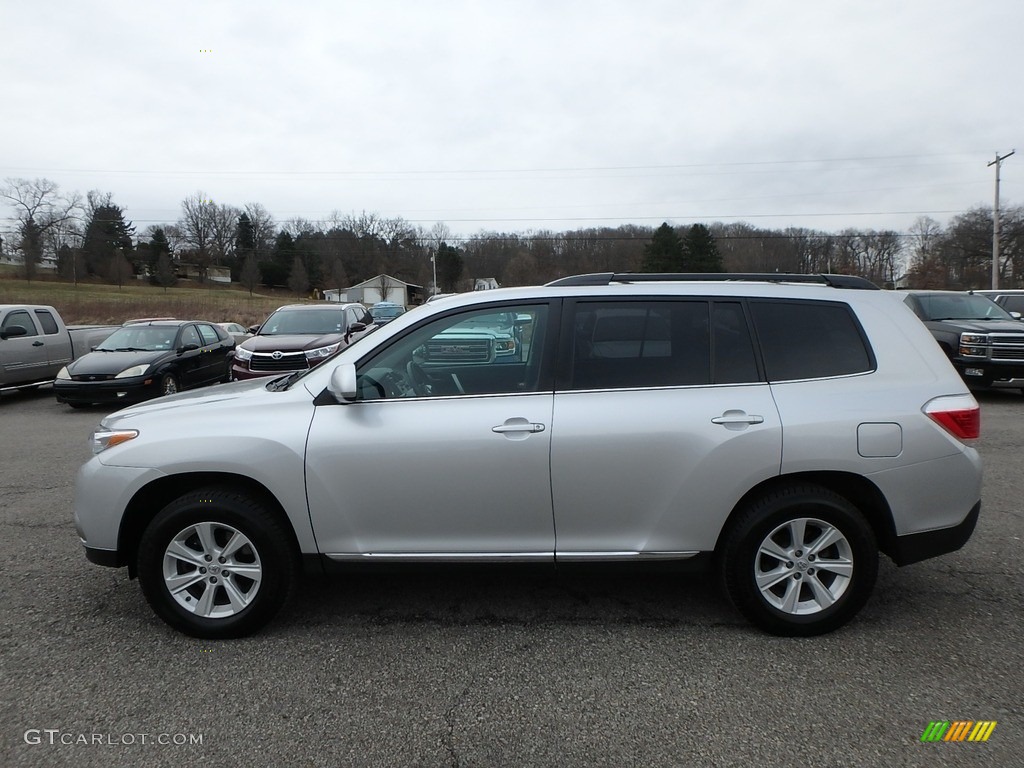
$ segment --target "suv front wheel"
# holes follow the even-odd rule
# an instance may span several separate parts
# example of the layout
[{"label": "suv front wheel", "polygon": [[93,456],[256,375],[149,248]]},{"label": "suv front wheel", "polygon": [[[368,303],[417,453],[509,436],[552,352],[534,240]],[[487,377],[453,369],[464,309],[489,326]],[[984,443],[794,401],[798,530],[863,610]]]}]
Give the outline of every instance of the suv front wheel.
[{"label": "suv front wheel", "polygon": [[298,563],[288,534],[275,517],[256,500],[227,488],[210,488],[186,493],[163,508],[145,530],[140,541],[137,564],[141,587],[152,608],[167,624],[191,636],[210,639],[240,637],[255,632],[272,619],[291,594],[298,576]]},{"label": "suv front wheel", "polygon": [[863,607],[873,590],[878,568],[878,547],[872,530],[858,509],[843,497],[817,485],[801,484],[780,488],[752,501],[739,514],[726,536],[720,555],[721,576],[730,599],[748,620],[770,633],[786,636],[810,636],[831,632],[846,623]]}]

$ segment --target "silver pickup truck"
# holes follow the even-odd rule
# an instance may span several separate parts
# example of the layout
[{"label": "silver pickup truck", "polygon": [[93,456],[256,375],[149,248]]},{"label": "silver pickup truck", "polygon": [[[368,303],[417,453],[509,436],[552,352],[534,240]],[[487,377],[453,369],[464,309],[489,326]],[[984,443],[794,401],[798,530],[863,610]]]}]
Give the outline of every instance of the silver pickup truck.
[{"label": "silver pickup truck", "polygon": [[42,305],[0,305],[0,391],[29,388],[52,382],[60,369],[101,342],[120,326],[67,326],[55,308]]}]

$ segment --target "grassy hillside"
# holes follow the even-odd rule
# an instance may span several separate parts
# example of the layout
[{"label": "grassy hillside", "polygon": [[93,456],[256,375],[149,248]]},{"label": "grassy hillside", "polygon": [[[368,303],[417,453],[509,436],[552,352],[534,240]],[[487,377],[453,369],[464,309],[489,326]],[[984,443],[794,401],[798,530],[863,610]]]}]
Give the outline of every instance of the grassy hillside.
[{"label": "grassy hillside", "polygon": [[181,319],[200,319],[215,322],[238,322],[246,326],[262,322],[270,311],[284,304],[297,302],[293,295],[264,293],[251,296],[241,288],[191,285],[164,289],[146,284],[133,283],[122,287],[83,283],[77,285],[45,279],[34,280],[29,284],[23,279],[13,279],[9,272],[0,271],[0,304],[19,303],[46,304],[56,307],[66,322],[73,324],[119,324],[130,318],[151,317],[173,317]]}]

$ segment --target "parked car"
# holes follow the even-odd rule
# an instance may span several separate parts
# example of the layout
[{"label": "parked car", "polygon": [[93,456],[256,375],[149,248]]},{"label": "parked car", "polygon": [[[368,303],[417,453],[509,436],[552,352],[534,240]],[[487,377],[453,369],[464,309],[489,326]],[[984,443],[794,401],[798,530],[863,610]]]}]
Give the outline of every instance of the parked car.
[{"label": "parked car", "polygon": [[[95,456],[79,470],[74,517],[89,561],[129,568],[155,612],[172,627],[201,638],[235,637],[254,632],[273,617],[296,585],[302,567],[318,573],[361,565],[438,563],[659,564],[714,571],[741,612],[759,628],[782,635],[813,635],[840,628],[864,606],[874,588],[880,551],[901,566],[956,550],[970,538],[980,512],[979,406],[944,354],[899,297],[856,277],[779,275],[663,276],[605,274],[566,278],[545,286],[472,292],[405,315],[314,367],[269,381],[244,381],[126,409],[105,418],[91,437]],[[423,350],[452,331],[498,313],[529,319],[530,341],[522,358],[423,361]]]},{"label": "parked car", "polygon": [[405,307],[397,303],[384,301],[375,303],[369,310],[375,324],[379,326],[387,323],[405,313]]},{"label": "parked car", "polygon": [[228,333],[212,322],[175,320],[139,322],[119,328],[92,351],[61,369],[53,383],[57,401],[76,408],[96,403],[107,404],[126,404],[215,383],[228,381],[231,355],[235,345]]},{"label": "parked car", "polygon": [[976,290],[972,293],[983,295],[987,297],[1019,319],[1024,316],[1024,290],[1016,289],[1003,289],[1001,290]]},{"label": "parked car", "polygon": [[363,305],[358,303],[322,303],[283,306],[270,315],[264,323],[256,329],[255,335],[236,347],[231,378],[238,380],[271,376],[312,368],[374,328],[373,318]]},{"label": "parked car", "polygon": [[910,290],[901,292],[906,303],[923,322],[968,385],[975,388],[987,388],[999,383],[1024,377],[1024,324],[989,298],[976,292]]},{"label": "parked car", "polygon": [[237,345],[255,335],[245,327],[238,323],[230,322],[216,323],[227,332],[234,340]]},{"label": "parked car", "polygon": [[58,311],[53,306],[37,305],[0,305],[0,390],[27,389],[50,383],[64,366],[88,352],[112,333],[118,326],[66,326]]}]

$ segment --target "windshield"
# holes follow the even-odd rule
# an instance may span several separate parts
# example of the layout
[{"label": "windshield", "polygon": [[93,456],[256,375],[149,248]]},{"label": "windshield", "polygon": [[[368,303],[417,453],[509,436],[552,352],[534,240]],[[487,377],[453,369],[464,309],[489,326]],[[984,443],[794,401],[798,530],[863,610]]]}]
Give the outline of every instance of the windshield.
[{"label": "windshield", "polygon": [[405,308],[398,306],[375,306],[370,309],[370,312],[374,320],[389,319],[393,319],[399,316],[405,312]]},{"label": "windshield", "polygon": [[117,330],[95,348],[99,351],[155,351],[173,349],[178,330],[177,326],[129,326]]},{"label": "windshield", "polygon": [[1010,314],[985,296],[974,294],[921,294],[917,296],[926,320],[958,319],[969,320],[1015,320]]},{"label": "windshield", "polygon": [[283,310],[273,313],[259,330],[259,336],[296,334],[303,335],[320,335],[345,333],[345,312],[341,309],[325,309],[312,310]]}]

